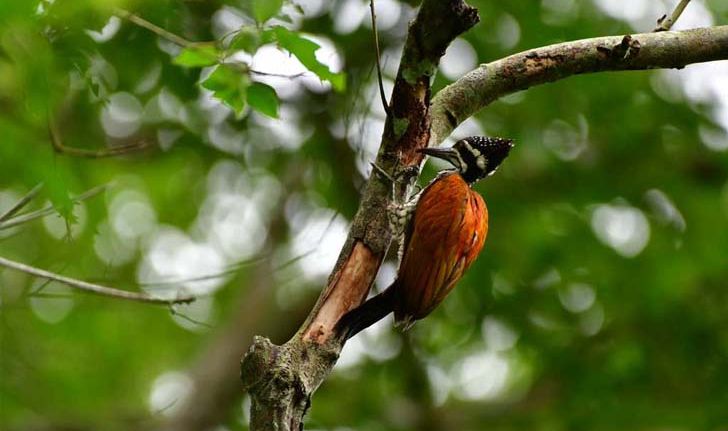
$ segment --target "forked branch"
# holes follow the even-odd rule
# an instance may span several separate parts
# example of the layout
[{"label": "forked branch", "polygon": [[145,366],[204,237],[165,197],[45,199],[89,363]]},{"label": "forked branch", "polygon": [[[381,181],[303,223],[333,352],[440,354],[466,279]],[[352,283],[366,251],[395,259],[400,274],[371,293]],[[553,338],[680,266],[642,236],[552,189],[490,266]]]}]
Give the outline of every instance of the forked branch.
[{"label": "forked branch", "polygon": [[[688,64],[728,58],[728,27],[607,37],[570,42],[526,51],[482,66],[441,91],[430,105],[430,82],[440,58],[454,38],[478,22],[477,11],[460,0],[424,0],[417,17],[410,27],[391,99],[390,109],[376,162],[385,172],[419,165],[422,160],[416,149],[441,143],[459,123],[499,98],[517,91],[577,74],[608,71],[683,67]],[[332,329],[341,316],[361,303],[367,295],[391,240],[386,218],[386,207],[390,194],[388,183],[379,175],[372,175],[367,184],[359,210],[353,221],[349,236],[326,286],[316,304],[296,335],[283,346],[275,345],[265,338],[257,337],[241,365],[243,382],[251,397],[251,430],[296,430],[302,427],[302,419],[310,404],[310,397],[334,366],[344,342],[332,336]]]}]

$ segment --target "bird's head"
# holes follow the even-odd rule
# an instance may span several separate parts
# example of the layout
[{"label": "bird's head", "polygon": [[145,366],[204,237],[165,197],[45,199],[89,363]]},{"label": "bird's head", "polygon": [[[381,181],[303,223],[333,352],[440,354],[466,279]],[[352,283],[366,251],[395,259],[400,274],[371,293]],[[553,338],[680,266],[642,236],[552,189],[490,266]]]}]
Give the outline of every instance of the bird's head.
[{"label": "bird's head", "polygon": [[425,148],[418,151],[427,155],[445,160],[452,164],[469,185],[474,183],[492,174],[508,155],[510,150],[514,146],[512,140],[503,138],[473,136],[457,141],[451,148]]}]

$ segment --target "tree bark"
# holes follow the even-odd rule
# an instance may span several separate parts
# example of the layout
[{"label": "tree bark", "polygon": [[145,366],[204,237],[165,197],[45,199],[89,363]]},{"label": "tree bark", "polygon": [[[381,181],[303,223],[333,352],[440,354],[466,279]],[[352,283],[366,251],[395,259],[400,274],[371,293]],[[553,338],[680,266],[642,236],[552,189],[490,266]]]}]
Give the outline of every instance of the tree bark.
[{"label": "tree bark", "polygon": [[[301,428],[303,417],[310,404],[310,397],[332,369],[344,344],[333,336],[332,329],[341,316],[365,300],[391,241],[386,212],[392,186],[379,175],[372,175],[367,183],[359,210],[354,218],[347,240],[328,282],[312,311],[295,336],[282,346],[276,346],[265,338],[257,337],[241,365],[243,385],[251,395],[251,430],[297,430]],[[428,145],[430,126],[430,84],[440,59],[449,45],[456,37],[472,27],[480,20],[477,11],[461,0],[424,0],[417,16],[410,26],[391,100],[390,114],[387,118],[376,163],[387,172],[394,172],[410,166],[419,167],[423,157],[415,151]],[[405,190],[397,190],[400,197]]]},{"label": "tree bark", "polygon": [[536,85],[557,81],[578,74],[610,71],[641,70],[659,68],[682,68],[690,64],[728,59],[728,25],[679,31],[669,31],[619,36],[600,37],[567,42],[529,50],[479,66],[439,92],[434,98],[431,113],[432,117],[431,146],[439,145],[460,123],[499,98]]},{"label": "tree bark", "polygon": [[[663,67],[680,68],[688,64],[728,58],[728,27],[596,38],[560,44],[531,50],[481,66],[441,91],[430,105],[430,83],[440,58],[452,40],[479,22],[477,11],[460,0],[424,0],[417,16],[410,27],[395,85],[376,163],[390,173],[404,167],[419,166],[422,159],[416,149],[441,143],[459,123],[500,97],[532,86],[565,78],[575,74],[615,70],[631,70]],[[310,397],[327,376],[335,364],[344,342],[333,336],[333,327],[343,314],[362,303],[367,295],[389,246],[391,235],[387,224],[386,209],[391,192],[389,182],[375,173],[369,179],[347,240],[327,284],[305,322],[294,336],[282,346],[275,345],[265,338],[257,336],[241,364],[242,380],[251,397],[251,430],[297,430],[302,428],[303,417],[310,405]]]}]

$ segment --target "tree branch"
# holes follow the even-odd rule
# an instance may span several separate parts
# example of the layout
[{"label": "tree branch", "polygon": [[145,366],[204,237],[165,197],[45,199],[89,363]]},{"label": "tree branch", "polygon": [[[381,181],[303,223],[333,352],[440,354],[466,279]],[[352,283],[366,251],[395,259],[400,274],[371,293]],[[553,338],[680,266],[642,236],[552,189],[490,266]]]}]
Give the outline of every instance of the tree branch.
[{"label": "tree branch", "polygon": [[[39,218],[58,213],[52,205],[49,205],[42,209],[19,215],[10,214],[10,218],[0,219],[0,230],[8,229],[31,221]],[[71,198],[72,203],[78,203],[91,198],[106,190],[108,186],[106,185],[101,185],[92,188],[77,196]],[[32,191],[21,200],[16,206],[22,202],[29,196],[32,198],[36,195]],[[23,205],[24,207],[27,203],[26,201]]]},{"label": "tree branch", "polygon": [[11,218],[19,211],[27,205],[31,200],[35,198],[40,191],[44,183],[40,183],[32,189],[15,204],[5,212],[0,215],[0,223],[6,221]]},{"label": "tree branch", "polygon": [[[416,19],[410,26],[391,100],[391,114],[387,117],[376,164],[395,178],[405,167],[418,167],[422,159],[416,150],[427,145],[437,145],[461,122],[495,100],[510,93],[577,74],[602,71],[659,68],[679,68],[692,63],[728,58],[728,27],[597,38],[554,45],[517,54],[480,67],[441,91],[430,106],[430,82],[440,58],[451,41],[479,21],[477,11],[461,1],[424,0]],[[257,336],[241,365],[243,383],[251,396],[251,430],[295,430],[301,427],[302,419],[310,404],[310,397],[334,366],[344,342],[332,336],[333,327],[342,315],[363,302],[388,249],[391,238],[386,219],[386,207],[390,194],[389,184],[378,175],[372,175],[367,183],[359,210],[352,223],[349,236],[326,286],[310,314],[295,336],[281,347]],[[405,191],[400,186],[395,193],[401,197]]]},{"label": "tree branch", "polygon": [[478,67],[439,92],[433,100],[432,115],[431,146],[439,145],[460,123],[499,98],[533,86],[563,79],[573,75],[597,72],[665,68],[682,68],[689,64],[728,59],[728,25],[709,28],[593,38],[557,44],[525,51]]},{"label": "tree branch", "polygon": [[664,14],[657,22],[658,26],[653,29],[654,32],[666,31],[670,30],[673,25],[679,18],[690,1],[691,0],[681,0],[673,11],[669,18]]},{"label": "tree branch", "polygon": [[[251,396],[251,430],[299,430],[310,403],[310,397],[334,366],[344,342],[333,337],[333,327],[341,316],[364,301],[387,251],[391,239],[386,214],[391,185],[379,175],[373,174],[367,183],[359,210],[353,220],[348,238],[326,286],[308,317],[295,336],[282,346],[276,346],[265,338],[257,337],[241,365],[243,383]],[[385,123],[381,144],[376,163],[383,169],[390,172],[409,166],[419,167],[423,157],[415,150],[425,147],[429,139],[430,121],[430,83],[440,59],[450,42],[479,21],[477,11],[460,0],[424,0],[416,18],[410,26],[391,99],[390,112]],[[402,195],[405,190],[399,189],[398,195]]]},{"label": "tree branch", "polygon": [[142,140],[135,143],[94,150],[71,147],[64,145],[61,135],[55,120],[49,112],[48,123],[49,138],[53,148],[57,153],[64,154],[74,157],[91,158],[103,158],[124,155],[134,152],[143,150],[151,146],[149,142]]},{"label": "tree branch", "polygon": [[58,282],[83,291],[103,296],[139,302],[170,305],[180,303],[189,303],[195,300],[195,296],[184,295],[180,295],[173,299],[167,299],[156,297],[139,292],[130,292],[83,281],[64,276],[0,257],[0,266],[2,266],[29,274],[38,277]]}]

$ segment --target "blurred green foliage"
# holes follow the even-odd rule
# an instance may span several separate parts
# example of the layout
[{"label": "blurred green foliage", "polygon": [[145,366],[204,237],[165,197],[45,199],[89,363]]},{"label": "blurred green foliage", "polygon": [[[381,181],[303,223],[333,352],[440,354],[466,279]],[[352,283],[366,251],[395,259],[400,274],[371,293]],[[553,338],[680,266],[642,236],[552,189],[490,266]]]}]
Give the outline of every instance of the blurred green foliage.
[{"label": "blurred green foliage", "polygon": [[[148,429],[179,413],[176,401],[190,391],[182,374],[215,343],[217,333],[261,283],[255,274],[260,261],[271,262],[264,284],[276,303],[260,312],[283,325],[316,294],[336,256],[378,144],[384,116],[377,96],[368,6],[364,1],[178,1],[5,0],[0,3],[0,215],[40,182],[43,190],[23,211],[30,212],[51,204],[59,214],[0,231],[0,256],[67,275],[132,290],[168,295],[181,288],[204,294],[198,303],[175,310],[90,296],[0,268],[0,423],[3,429]],[[513,138],[518,144],[499,173],[478,185],[490,209],[490,233],[482,256],[439,310],[404,336],[383,323],[351,341],[335,371],[316,394],[307,424],[311,429],[609,430],[614,429],[725,430],[728,426],[728,99],[725,88],[728,66],[724,62],[672,71],[627,72],[581,76],[527,90],[494,103],[455,132],[457,136],[480,133]],[[577,38],[648,31],[672,3],[553,0],[508,2],[478,0],[482,21],[450,50],[434,83],[435,92],[475,65],[525,49]],[[390,86],[413,7],[407,2],[378,0],[379,21],[386,85]],[[692,2],[677,27],[728,22],[728,1]],[[149,148],[114,157],[76,157],[54,151],[48,129],[53,118],[64,146],[88,152],[152,142]],[[120,7],[189,42],[214,42],[183,47],[126,19],[113,18]],[[247,430],[240,396],[229,401],[222,429]],[[74,205],[72,197],[101,184],[110,184],[105,194]],[[393,274],[391,263],[382,272],[380,289]],[[435,174],[434,166],[426,166],[423,182]],[[190,279],[222,272],[210,281]],[[270,331],[263,324],[247,332]]]}]

